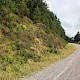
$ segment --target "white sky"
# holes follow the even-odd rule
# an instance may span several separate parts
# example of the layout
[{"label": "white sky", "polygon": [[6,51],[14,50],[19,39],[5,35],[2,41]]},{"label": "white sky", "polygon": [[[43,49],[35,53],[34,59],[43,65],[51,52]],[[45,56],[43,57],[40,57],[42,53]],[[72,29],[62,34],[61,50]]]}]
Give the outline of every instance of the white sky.
[{"label": "white sky", "polygon": [[52,13],[55,13],[60,20],[62,24],[62,26],[65,30],[66,34],[71,37],[75,35],[77,32],[78,31],[80,31],[80,0],[45,0],[48,5],[50,10],[54,12]]}]

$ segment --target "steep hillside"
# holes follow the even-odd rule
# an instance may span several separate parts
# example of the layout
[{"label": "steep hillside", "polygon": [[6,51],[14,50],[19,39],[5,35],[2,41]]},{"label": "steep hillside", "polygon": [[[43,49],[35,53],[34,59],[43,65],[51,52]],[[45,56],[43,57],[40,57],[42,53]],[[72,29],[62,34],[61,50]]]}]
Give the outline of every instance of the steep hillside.
[{"label": "steep hillside", "polygon": [[[9,49],[13,50],[13,49],[10,48],[14,47],[14,51],[16,50],[25,49],[36,51],[40,53],[44,53],[43,50],[45,51],[46,50],[50,48],[51,49],[62,47],[64,44],[63,39],[61,39],[65,37],[65,33],[63,28],[62,27],[60,22],[54,14],[47,9],[47,7],[46,3],[45,3],[41,0],[28,0],[30,1],[26,0],[20,0],[22,1],[14,0],[1,0],[0,3],[0,33],[1,47],[3,48],[1,48],[4,52],[5,53],[4,47],[2,46],[7,46],[7,49],[9,44]],[[39,48],[43,48],[40,50],[39,49]],[[31,18],[32,20],[28,19]],[[43,9],[44,7],[44,10],[41,9]],[[40,8],[41,10],[39,11]],[[48,21],[48,25],[47,23]],[[38,49],[39,51],[37,51]],[[7,52],[8,54],[8,51]],[[11,51],[10,52],[11,54]]]},{"label": "steep hillside", "polygon": [[41,55],[49,52],[49,53],[54,52],[52,53],[57,53],[58,48],[61,48],[65,46],[66,42],[64,40],[65,36],[65,32],[61,25],[61,24],[58,18],[51,12],[47,9],[47,5],[41,0],[0,0],[0,63],[1,61],[0,68],[0,72],[5,71],[9,72],[12,71],[16,71],[17,69],[17,64],[19,65],[24,64],[30,59],[32,59],[34,61],[40,61],[40,57]]}]

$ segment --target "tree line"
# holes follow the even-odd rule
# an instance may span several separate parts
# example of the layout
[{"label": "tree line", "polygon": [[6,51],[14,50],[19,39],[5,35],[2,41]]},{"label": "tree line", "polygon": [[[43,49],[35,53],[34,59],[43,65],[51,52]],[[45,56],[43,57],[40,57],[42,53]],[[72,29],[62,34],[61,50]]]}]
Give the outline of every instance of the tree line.
[{"label": "tree line", "polygon": [[80,43],[80,32],[78,31],[76,35],[74,37],[74,42],[78,43],[79,41]]},{"label": "tree line", "polygon": [[[12,11],[12,13],[13,13],[20,16],[21,17],[26,16],[32,20],[34,24],[35,23],[44,23],[42,24],[46,25],[46,27],[50,33],[54,33],[53,34],[61,37],[66,40],[65,37],[66,39],[65,30],[62,28],[60,20],[59,21],[59,17],[58,19],[57,17],[54,13],[49,10],[47,5],[46,2],[45,2],[42,0],[1,0],[0,3],[0,7],[1,7],[8,8],[6,9]],[[1,10],[0,10],[1,13],[3,11]],[[2,9],[4,8],[0,8]]]},{"label": "tree line", "polygon": [[70,38],[69,36],[66,36],[66,39],[65,37],[66,41],[74,43],[80,43],[80,33],[79,30],[75,36]]}]

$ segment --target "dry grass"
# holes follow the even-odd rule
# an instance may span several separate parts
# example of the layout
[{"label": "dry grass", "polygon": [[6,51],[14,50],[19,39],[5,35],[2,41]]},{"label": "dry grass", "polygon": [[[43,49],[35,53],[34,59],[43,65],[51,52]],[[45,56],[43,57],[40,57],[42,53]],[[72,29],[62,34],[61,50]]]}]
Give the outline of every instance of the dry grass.
[{"label": "dry grass", "polygon": [[73,45],[69,44],[65,47],[66,48],[60,49],[58,54],[51,53],[43,54],[41,57],[41,61],[39,62],[34,62],[33,60],[29,59],[27,63],[22,65],[20,65],[18,66],[17,64],[17,68],[20,70],[17,72],[12,71],[14,72],[4,72],[6,71],[2,72],[4,71],[0,72],[0,76],[1,80],[19,80],[19,76],[21,79],[21,77],[28,76],[32,75],[34,72],[41,70],[47,66],[59,60],[68,56],[73,53],[74,50],[76,49]]},{"label": "dry grass", "polygon": [[68,56],[73,53],[76,48],[74,48],[76,47],[70,44],[69,44],[64,48],[59,50],[60,53],[58,54],[51,54],[53,53],[48,54],[50,53],[42,55],[41,60],[40,62],[34,62],[30,60],[28,60],[28,63],[23,66],[24,71],[23,72],[22,74],[24,75],[25,72],[25,75],[29,76],[34,72],[35,72],[44,68],[52,63],[53,63],[59,60]]}]

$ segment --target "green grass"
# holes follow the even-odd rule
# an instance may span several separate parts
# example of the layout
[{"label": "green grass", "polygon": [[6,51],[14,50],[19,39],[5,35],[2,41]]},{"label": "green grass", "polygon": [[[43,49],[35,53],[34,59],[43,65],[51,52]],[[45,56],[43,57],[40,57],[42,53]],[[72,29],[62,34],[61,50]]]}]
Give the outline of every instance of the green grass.
[{"label": "green grass", "polygon": [[[57,54],[55,53],[50,53],[42,54],[40,57],[40,61],[36,61],[36,62],[32,59],[28,59],[27,63],[25,63],[21,65],[18,63],[17,64],[15,63],[10,65],[6,67],[6,72],[5,70],[3,71],[4,70],[0,71],[0,80],[18,80],[19,78],[32,75],[34,72],[41,70],[47,66],[57,61],[70,55],[71,53],[72,55],[72,52],[76,49],[73,45],[69,44],[64,48],[63,49],[59,49]],[[8,58],[11,59],[11,58],[12,57]]]}]

